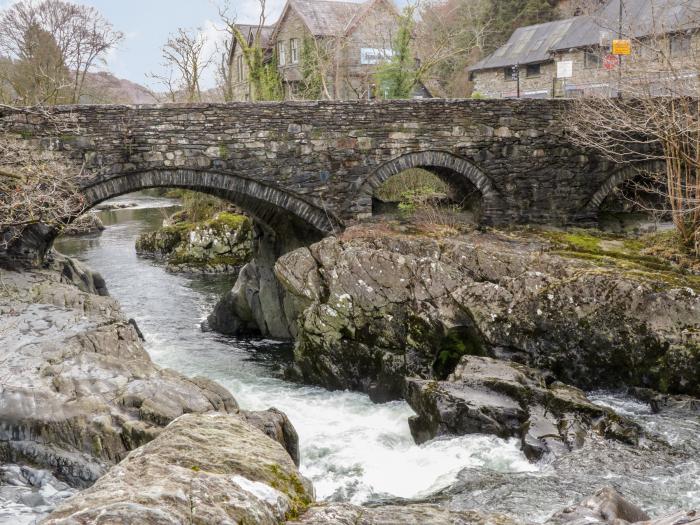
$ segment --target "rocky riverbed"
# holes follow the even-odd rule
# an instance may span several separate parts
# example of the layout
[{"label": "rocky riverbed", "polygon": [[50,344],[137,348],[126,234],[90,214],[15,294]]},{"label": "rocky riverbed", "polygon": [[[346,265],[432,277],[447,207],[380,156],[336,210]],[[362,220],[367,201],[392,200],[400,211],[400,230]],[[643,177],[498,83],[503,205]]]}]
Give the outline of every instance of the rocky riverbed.
[{"label": "rocky riverbed", "polygon": [[[629,391],[644,401],[634,401],[628,395],[582,391],[561,381],[576,381],[525,356],[524,350],[494,345],[484,315],[470,315],[471,324],[446,324],[447,346],[435,345],[431,358],[404,358],[404,368],[394,367],[395,380],[416,412],[410,427],[420,445],[410,449],[414,456],[466,465],[440,487],[403,500],[378,493],[370,506],[349,503],[341,490],[329,496],[323,481],[318,486],[327,501],[313,503],[317,492],[305,478],[322,479],[316,474],[324,461],[331,428],[311,448],[301,432],[301,443],[289,419],[279,410],[243,411],[228,390],[210,379],[225,377],[225,361],[209,364],[210,350],[202,347],[188,357],[192,365],[178,368],[191,371],[200,367],[209,377],[192,379],[152,363],[135,324],[108,295],[105,280],[74,261],[56,255],[47,268],[22,274],[3,272],[1,337],[14,343],[3,349],[2,421],[11,420],[17,431],[0,438],[4,466],[0,473],[0,515],[23,516],[24,521],[55,509],[47,523],[142,523],[228,522],[327,524],[696,523],[699,517],[689,510],[700,502],[700,480],[698,403],[692,397],[665,395],[643,387]],[[497,234],[492,247],[477,255],[484,266],[478,274],[468,265],[451,267],[455,260],[449,252],[425,250],[419,258],[403,244],[413,273],[406,273],[400,259],[390,259],[398,279],[411,277],[410,288],[431,290],[432,296],[410,304],[418,315],[428,311],[428,303],[446,309],[447,299],[465,297],[445,283],[444,274],[474,288],[497,284],[516,296],[518,266],[509,257],[522,250],[523,240]],[[355,261],[346,268],[362,272],[365,256],[355,252],[354,259],[345,255],[351,246],[372,242],[387,252],[368,258],[381,261],[393,256],[376,234],[371,242],[353,234],[336,242],[334,263],[329,256],[315,260],[308,272],[287,273],[311,282],[310,292],[315,299],[285,296],[285,322],[294,323],[300,342],[309,328],[298,321],[307,318],[306,309],[365,314],[365,325],[356,324],[354,333],[344,328],[340,338],[368,337],[360,333],[382,318],[379,311],[370,319],[361,303],[345,310],[336,309],[333,292],[344,288],[332,284],[341,273],[337,261]],[[681,312],[694,308],[692,279],[666,268],[637,282],[639,295],[616,297],[614,293],[588,295],[604,305],[623,304],[631,296],[662,342],[672,340],[677,326],[650,319],[645,284],[652,282],[665,308],[675,296]],[[588,280],[568,289],[562,282],[589,272],[584,257],[572,257],[559,237],[532,240],[528,257],[541,250],[540,259],[573,260],[570,268],[556,262],[534,266],[557,293],[581,289]],[[470,449],[472,439],[518,444],[534,462],[527,468],[500,467],[494,448]],[[381,471],[402,470],[407,457],[378,454],[374,460]],[[377,287],[384,265],[364,268],[364,294]],[[473,277],[496,267],[497,260],[507,269],[491,280]],[[429,275],[448,291],[442,296],[416,276]],[[350,393],[337,397],[333,409],[345,414]],[[358,388],[380,396],[375,376]],[[121,293],[136,286],[133,276],[115,284]],[[601,266],[609,280],[620,276],[617,265]],[[407,308],[399,294],[380,304]],[[661,385],[620,379],[607,385]],[[323,398],[305,412],[324,414]],[[393,340],[374,339],[383,353]],[[420,242],[442,245],[458,241],[421,239]],[[234,392],[248,388],[240,382],[227,383]],[[168,295],[180,295],[171,284],[163,283]],[[304,260],[303,249],[287,256]],[[374,405],[378,414],[388,414],[384,405]],[[152,327],[143,330],[147,338],[156,337]],[[325,367],[334,354],[320,355]],[[685,334],[675,345],[694,341]],[[428,355],[427,340],[417,356]],[[315,255],[327,253],[312,246],[308,251]],[[671,392],[689,391],[690,382]],[[282,405],[291,406],[285,395],[278,398]],[[149,295],[149,288],[141,286],[139,295]],[[605,333],[614,344],[618,333]],[[265,382],[268,388],[278,389],[274,381]],[[576,351],[590,351],[582,342]]]},{"label": "rocky riverbed", "polygon": [[[246,428],[239,445],[246,439],[260,448],[271,442],[281,450],[284,461],[296,471],[299,456],[297,432],[283,413],[274,410],[250,412],[240,410],[233,396],[220,385],[204,377],[189,378],[154,364],[144,349],[136,323],[125,318],[115,300],[109,297],[103,279],[77,262],[54,253],[44,269],[22,272],[1,272],[0,331],[3,341],[0,363],[0,460],[3,464],[2,481],[13,489],[3,488],[0,493],[19,509],[15,515],[32,514],[27,507],[40,514],[76,491],[90,486],[134,450],[160,436],[164,427],[182,415],[215,412],[232,420],[227,424]],[[238,506],[258,507],[242,498]]]}]

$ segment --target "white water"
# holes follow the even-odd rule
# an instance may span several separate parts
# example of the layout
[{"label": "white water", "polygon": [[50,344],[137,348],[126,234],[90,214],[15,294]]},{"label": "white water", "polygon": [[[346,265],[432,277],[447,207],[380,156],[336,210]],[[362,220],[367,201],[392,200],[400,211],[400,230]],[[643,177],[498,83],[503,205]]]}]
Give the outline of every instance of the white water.
[{"label": "white water", "polygon": [[318,498],[350,501],[359,503],[386,497],[419,497],[450,485],[464,467],[509,472],[531,471],[536,468],[525,459],[514,440],[506,441],[490,436],[470,436],[434,441],[417,447],[412,440],[406,420],[413,413],[404,401],[375,406],[363,393],[332,392],[319,388],[301,386],[281,380],[276,365],[281,346],[271,341],[243,341],[200,331],[200,323],[211,310],[218,296],[226,287],[217,279],[168,274],[161,266],[135,256],[134,242],[137,235],[158,225],[163,217],[159,210],[143,208],[164,205],[158,199],[129,196],[121,200],[138,203],[138,207],[101,213],[109,226],[100,237],[58,242],[58,248],[65,253],[76,256],[104,275],[112,296],[119,300],[126,314],[136,319],[146,338],[146,347],[156,363],[192,375],[204,375],[220,382],[232,392],[242,408],[255,410],[277,407],[286,413],[299,433],[302,460],[301,472],[313,481]]}]

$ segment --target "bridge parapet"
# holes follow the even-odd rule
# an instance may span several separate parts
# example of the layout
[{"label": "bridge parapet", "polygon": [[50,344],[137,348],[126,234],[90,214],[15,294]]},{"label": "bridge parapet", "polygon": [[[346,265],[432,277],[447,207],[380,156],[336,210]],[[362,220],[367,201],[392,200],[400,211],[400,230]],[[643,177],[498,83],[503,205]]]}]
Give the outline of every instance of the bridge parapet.
[{"label": "bridge parapet", "polygon": [[472,185],[482,193],[486,202],[484,220],[491,223],[564,223],[579,218],[591,199],[606,182],[610,167],[596,157],[571,145],[563,126],[568,102],[553,100],[415,100],[375,102],[300,102],[125,106],[119,105],[50,107],[51,122],[36,113],[0,109],[0,129],[36,142],[38,147],[59,151],[88,172],[84,188],[92,204],[121,193],[154,186],[175,185],[216,193],[237,202],[271,227],[293,218],[322,233],[328,233],[346,221],[371,214],[371,192],[387,175],[406,167],[425,167],[457,185]]}]

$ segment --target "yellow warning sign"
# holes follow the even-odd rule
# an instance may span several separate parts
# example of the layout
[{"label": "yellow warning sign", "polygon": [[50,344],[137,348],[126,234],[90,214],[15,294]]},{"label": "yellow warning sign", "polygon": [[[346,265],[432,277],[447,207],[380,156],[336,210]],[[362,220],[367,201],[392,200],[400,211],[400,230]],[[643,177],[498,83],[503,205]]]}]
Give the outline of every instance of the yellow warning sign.
[{"label": "yellow warning sign", "polygon": [[612,55],[631,55],[631,41],[624,39],[616,39],[612,41]]}]

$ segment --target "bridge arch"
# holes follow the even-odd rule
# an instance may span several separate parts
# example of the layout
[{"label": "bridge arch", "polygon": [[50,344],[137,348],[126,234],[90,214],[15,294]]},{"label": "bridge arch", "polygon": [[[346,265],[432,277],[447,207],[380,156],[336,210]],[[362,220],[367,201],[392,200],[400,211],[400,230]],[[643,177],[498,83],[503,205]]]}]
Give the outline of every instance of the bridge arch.
[{"label": "bridge arch", "polygon": [[341,221],[321,208],[300,197],[263,183],[247,178],[210,170],[174,169],[172,170],[154,170],[124,174],[94,183],[83,188],[82,192],[86,200],[86,210],[92,208],[104,201],[118,196],[150,188],[163,187],[184,188],[214,195],[234,203],[271,231],[288,231],[290,227],[305,228],[308,232],[298,232],[323,236],[332,233],[342,227]]},{"label": "bridge arch", "polygon": [[658,161],[656,162],[648,162],[637,164],[630,164],[622,167],[609,176],[583,207],[579,215],[584,218],[597,218],[601,206],[606,199],[612,194],[615,189],[627,181],[632,179],[638,176],[645,171],[649,172],[663,169],[663,162]]},{"label": "bridge arch", "polygon": [[[360,195],[370,200],[378,188],[391,177],[411,168],[422,168],[434,173],[450,184],[461,190],[471,186],[477,189],[482,198],[484,215],[488,218],[500,207],[500,196],[492,180],[470,161],[449,152],[437,150],[423,151],[403,154],[388,161],[376,168],[360,187]],[[457,179],[453,176],[457,174]]]}]

